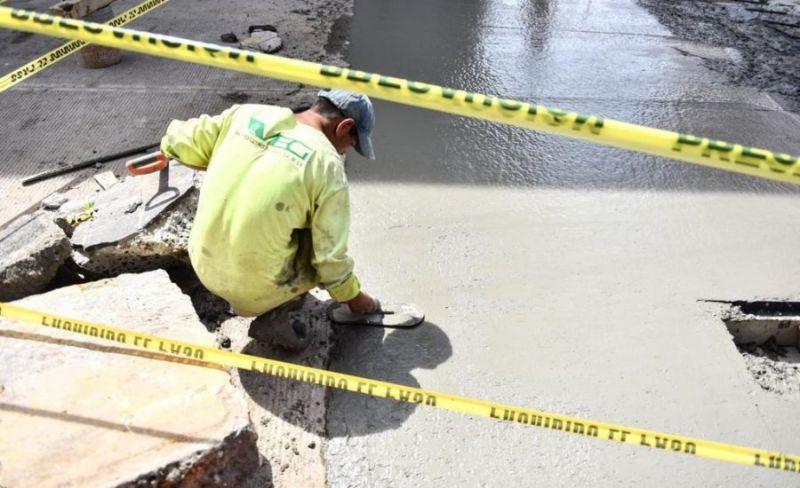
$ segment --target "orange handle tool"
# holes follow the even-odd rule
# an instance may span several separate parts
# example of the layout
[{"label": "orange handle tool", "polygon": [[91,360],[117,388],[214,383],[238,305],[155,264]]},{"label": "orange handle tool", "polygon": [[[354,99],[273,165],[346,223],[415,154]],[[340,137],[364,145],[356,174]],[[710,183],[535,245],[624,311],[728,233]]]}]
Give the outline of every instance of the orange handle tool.
[{"label": "orange handle tool", "polygon": [[126,167],[131,174],[136,175],[142,175],[161,170],[168,167],[168,161],[165,155],[161,151],[158,151],[130,160],[126,162]]}]

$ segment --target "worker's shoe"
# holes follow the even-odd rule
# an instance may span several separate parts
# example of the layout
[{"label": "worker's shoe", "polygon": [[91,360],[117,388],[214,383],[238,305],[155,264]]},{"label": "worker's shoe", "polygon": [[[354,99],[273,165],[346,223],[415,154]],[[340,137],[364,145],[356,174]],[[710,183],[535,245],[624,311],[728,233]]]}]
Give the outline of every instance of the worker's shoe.
[{"label": "worker's shoe", "polygon": [[252,338],[265,344],[274,345],[291,352],[299,352],[303,350],[309,345],[311,338],[309,325],[300,313],[305,302],[306,293],[274,309],[259,316],[251,322],[248,335]]}]

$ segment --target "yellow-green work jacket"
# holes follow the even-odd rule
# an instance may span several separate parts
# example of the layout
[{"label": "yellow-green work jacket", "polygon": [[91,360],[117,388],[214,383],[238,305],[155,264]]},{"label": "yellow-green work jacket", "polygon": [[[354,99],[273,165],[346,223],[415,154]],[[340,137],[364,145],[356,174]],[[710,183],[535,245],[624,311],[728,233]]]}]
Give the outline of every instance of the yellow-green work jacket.
[{"label": "yellow-green work jacket", "polygon": [[169,157],[191,166],[207,170],[189,240],[189,255],[194,269],[205,286],[214,293],[228,300],[236,312],[244,316],[259,315],[316,286],[324,287],[336,301],[346,301],[356,296],[361,288],[353,271],[353,260],[346,254],[350,217],[348,186],[343,163],[335,149],[322,132],[298,122],[290,109],[264,105],[236,105],[216,116],[204,115],[194,119],[171,122],[161,143],[161,149]]}]

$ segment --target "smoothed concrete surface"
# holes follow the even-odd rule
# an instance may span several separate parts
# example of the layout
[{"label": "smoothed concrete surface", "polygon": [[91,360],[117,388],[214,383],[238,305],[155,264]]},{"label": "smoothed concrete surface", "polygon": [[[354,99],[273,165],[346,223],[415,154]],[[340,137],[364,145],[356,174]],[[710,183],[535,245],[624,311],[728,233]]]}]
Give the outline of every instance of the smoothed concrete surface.
[{"label": "smoothed concrete surface", "polygon": [[[797,400],[770,395],[753,381],[716,308],[697,300],[797,296],[800,267],[795,250],[800,234],[796,228],[798,188],[673,161],[391,104],[377,103],[376,162],[349,161],[353,211],[352,251],[363,286],[383,299],[418,303],[434,327],[415,331],[352,331],[336,350],[332,369],[503,403],[717,441],[800,453],[800,430],[789,419],[796,418]],[[799,121],[760,92],[731,85],[676,48],[708,55],[730,46],[687,46],[631,0],[489,0],[471,3],[452,0],[402,2],[357,0],[350,63],[360,69],[554,105],[567,109],[800,154]],[[601,486],[683,486],[796,487],[798,475],[724,463],[546,430],[333,392],[328,415],[329,486]]]}]

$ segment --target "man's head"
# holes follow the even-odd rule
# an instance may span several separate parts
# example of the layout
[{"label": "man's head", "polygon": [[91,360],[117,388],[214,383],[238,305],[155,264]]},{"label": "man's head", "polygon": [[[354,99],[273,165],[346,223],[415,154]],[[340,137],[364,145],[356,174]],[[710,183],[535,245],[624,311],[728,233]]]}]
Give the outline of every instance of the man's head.
[{"label": "man's head", "polygon": [[371,137],[375,126],[375,117],[372,104],[367,96],[335,89],[319,91],[317,100],[310,109],[323,117],[327,122],[322,130],[339,153],[344,154],[349,147],[353,146],[363,156],[369,159],[375,159]]}]

